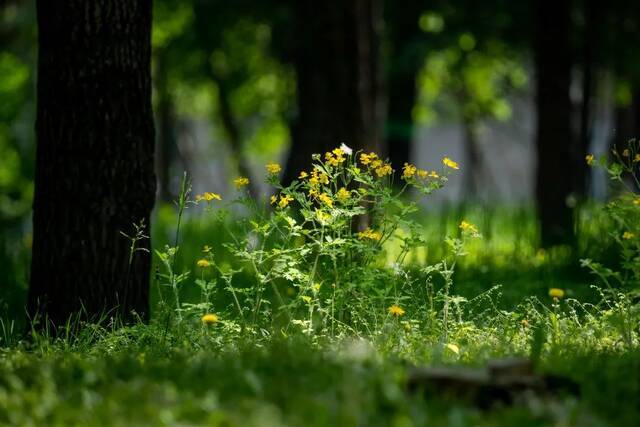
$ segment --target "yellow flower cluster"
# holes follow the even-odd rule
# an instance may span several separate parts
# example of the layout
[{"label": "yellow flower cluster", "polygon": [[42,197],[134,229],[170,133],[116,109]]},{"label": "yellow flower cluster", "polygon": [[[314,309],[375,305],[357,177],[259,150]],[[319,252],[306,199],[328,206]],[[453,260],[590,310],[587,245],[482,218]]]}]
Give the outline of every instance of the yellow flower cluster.
[{"label": "yellow flower cluster", "polygon": [[233,182],[237,189],[239,189],[243,187],[248,185],[250,182],[250,180],[246,177],[237,177]]},{"label": "yellow flower cluster", "polygon": [[333,201],[331,197],[326,193],[321,193],[318,197],[319,200],[323,203],[330,207],[333,207]]},{"label": "yellow flower cluster", "polygon": [[447,157],[444,157],[442,161],[444,165],[452,169],[457,170],[459,169],[459,165],[454,161]]},{"label": "yellow flower cluster", "polygon": [[209,313],[202,316],[201,321],[206,325],[211,325],[216,323],[220,320],[216,314]]},{"label": "yellow flower cluster", "polygon": [[311,177],[309,179],[309,185],[312,187],[316,187],[320,184],[328,185],[329,181],[329,179],[328,175],[323,172],[319,172],[319,171],[314,169],[311,173]]},{"label": "yellow flower cluster", "polygon": [[395,317],[399,317],[404,315],[406,311],[399,306],[395,304],[392,304],[388,309],[389,314]]},{"label": "yellow flower cluster", "polygon": [[219,194],[208,192],[206,192],[200,195],[196,195],[195,200],[197,202],[203,201],[210,202],[213,200],[221,200],[221,196]]},{"label": "yellow flower cluster", "polygon": [[630,240],[634,238],[635,236],[635,234],[634,233],[629,231],[625,231],[622,236],[622,238],[626,240]]},{"label": "yellow flower cluster", "polygon": [[378,231],[371,230],[368,226],[366,229],[358,233],[357,234],[360,239],[367,239],[375,241],[379,241],[382,237],[382,234]]},{"label": "yellow flower cluster", "polygon": [[368,154],[364,153],[360,154],[360,162],[369,168],[374,170],[375,174],[380,178],[392,174],[393,172],[391,165],[381,160],[376,153],[372,152]]},{"label": "yellow flower cluster", "polygon": [[479,233],[478,232],[478,230],[476,226],[471,223],[468,222],[463,220],[460,224],[459,227],[463,232],[467,232],[475,234]]},{"label": "yellow flower cluster", "polygon": [[276,175],[277,174],[282,170],[281,166],[277,163],[268,163],[265,167],[268,173],[272,175]]},{"label": "yellow flower cluster", "polygon": [[346,202],[350,197],[350,193],[345,187],[341,187],[337,193],[336,194],[337,199],[342,203]]},{"label": "yellow flower cluster", "polygon": [[404,163],[403,170],[402,178],[406,180],[413,178],[414,176],[417,172],[417,168],[413,165],[408,163]]},{"label": "yellow flower cluster", "polygon": [[278,200],[278,196],[274,195],[272,195],[270,199],[270,202],[273,206],[277,201],[278,207],[283,208],[287,207],[288,206],[290,202],[294,200],[294,198],[289,195],[280,195],[279,202]]},{"label": "yellow flower cluster", "polygon": [[345,153],[342,149],[338,148],[337,148],[329,152],[325,153],[325,159],[328,164],[335,167],[338,166],[345,161],[345,156],[344,158]]}]

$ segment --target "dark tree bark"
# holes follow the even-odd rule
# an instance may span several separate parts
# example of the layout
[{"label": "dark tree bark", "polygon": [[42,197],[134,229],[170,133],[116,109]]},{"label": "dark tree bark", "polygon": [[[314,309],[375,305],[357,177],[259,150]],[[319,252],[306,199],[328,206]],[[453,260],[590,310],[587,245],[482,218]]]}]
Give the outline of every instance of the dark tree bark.
[{"label": "dark tree bark", "polygon": [[[151,0],[119,0],[86,2],[79,0],[37,0],[39,39],[36,134],[37,146],[34,210],[34,243],[28,306],[30,316],[44,316],[57,328],[80,309],[84,318],[95,321],[100,316],[117,317],[130,322],[134,311],[145,320],[148,314],[150,255],[148,251],[135,251],[130,263],[130,241],[120,233],[133,234],[134,223],[147,225],[154,201],[156,184],[154,172],[154,130],[152,113],[150,68]],[[149,250],[149,239],[138,242],[138,247]]]},{"label": "dark tree bark", "polygon": [[573,239],[573,210],[566,204],[572,190],[572,159],[571,104],[569,94],[571,75],[570,45],[569,41],[570,13],[569,0],[554,1],[550,0],[536,1],[536,29],[535,66],[537,82],[537,133],[536,137],[537,157],[536,198],[542,245],[549,246],[557,244],[570,243]]},{"label": "dark tree bark", "polygon": [[292,145],[286,165],[283,182],[287,183],[296,178],[300,170],[308,168],[313,153],[322,153],[338,146],[343,142],[354,149],[379,150],[383,107],[379,57],[380,7],[379,0],[336,0],[322,1],[300,0],[295,3],[298,40],[295,49],[293,61],[297,75],[297,116],[292,128]]}]

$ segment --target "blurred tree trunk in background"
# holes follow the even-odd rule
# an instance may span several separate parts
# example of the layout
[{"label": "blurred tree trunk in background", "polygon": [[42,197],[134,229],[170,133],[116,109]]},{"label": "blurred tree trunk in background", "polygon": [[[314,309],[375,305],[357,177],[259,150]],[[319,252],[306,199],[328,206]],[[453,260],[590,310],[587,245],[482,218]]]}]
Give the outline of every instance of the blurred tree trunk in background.
[{"label": "blurred tree trunk in background", "polygon": [[[416,79],[424,61],[425,53],[425,45],[419,25],[420,16],[425,7],[424,2],[415,0],[400,2],[389,0],[385,2],[385,22],[389,38],[389,64],[387,80],[388,90],[388,99],[387,118],[385,131],[386,145],[389,158],[395,169],[399,170],[405,162],[409,163],[411,159],[411,146],[414,134],[413,111],[417,96]],[[399,179],[397,183],[402,184]]]},{"label": "blurred tree trunk in background", "polygon": [[30,316],[46,316],[53,325],[60,326],[75,312],[84,310],[83,319],[96,320],[98,316],[119,317],[127,322],[134,319],[133,310],[144,319],[148,316],[150,258],[148,238],[138,242],[139,250],[130,258],[131,241],[120,233],[134,234],[134,225],[144,222],[146,235],[155,195],[154,151],[154,131],[152,114],[150,64],[151,0],[119,0],[90,2],[53,0],[39,0],[37,4],[39,35],[37,102],[37,157],[35,185],[33,254],[28,306]]},{"label": "blurred tree trunk in background", "polygon": [[573,210],[567,203],[572,191],[572,143],[570,90],[571,76],[571,62],[569,33],[570,29],[570,0],[540,0],[535,2],[536,7],[535,46],[535,69],[537,81],[536,93],[537,127],[536,143],[537,155],[536,198],[541,237],[541,243],[543,247],[573,242]]},{"label": "blurred tree trunk in background", "polygon": [[157,96],[157,106],[158,134],[156,152],[156,171],[158,179],[158,197],[161,202],[171,202],[177,196],[171,192],[171,163],[176,154],[176,135],[175,128],[176,122],[172,95],[169,90],[168,73],[169,69],[166,56],[166,51],[160,48],[155,56],[155,85]]},{"label": "blurred tree trunk in background", "polygon": [[379,60],[380,42],[381,5],[379,0],[330,0],[319,2],[308,0],[295,1],[297,27],[293,61],[297,76],[297,116],[292,128],[292,143],[283,180],[286,184],[296,178],[301,170],[309,167],[312,153],[322,153],[338,146],[343,142],[354,149],[381,150],[380,129],[383,122],[382,84]]}]

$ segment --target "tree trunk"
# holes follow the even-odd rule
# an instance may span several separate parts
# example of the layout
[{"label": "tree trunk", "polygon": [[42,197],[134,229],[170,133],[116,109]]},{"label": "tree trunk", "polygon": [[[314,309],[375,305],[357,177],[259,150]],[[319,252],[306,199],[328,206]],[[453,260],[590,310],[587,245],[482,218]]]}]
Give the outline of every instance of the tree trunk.
[{"label": "tree trunk", "polygon": [[379,0],[332,0],[320,2],[301,0],[296,3],[296,21],[299,28],[296,34],[300,37],[294,53],[294,63],[297,75],[298,112],[292,131],[292,144],[285,169],[284,182],[288,183],[295,179],[300,171],[309,167],[312,153],[322,153],[338,146],[343,142],[355,149],[380,150],[380,128],[382,121],[382,92],[380,74],[379,53],[380,7]]},{"label": "tree trunk", "polygon": [[158,134],[156,150],[156,172],[158,180],[158,197],[162,202],[169,203],[173,201],[176,196],[171,190],[171,164],[176,154],[175,115],[172,97],[169,88],[168,75],[167,52],[162,49],[157,52],[156,58],[155,79],[155,85],[157,96],[157,106]]},{"label": "tree trunk", "polygon": [[[425,7],[424,2],[414,0],[402,2],[387,0],[385,4],[385,28],[388,28],[389,46],[390,52],[387,58],[388,70],[388,116],[385,128],[386,149],[390,160],[397,170],[406,163],[411,163],[411,148],[414,132],[413,118],[412,114],[417,95],[416,78],[423,64],[425,54],[423,34],[418,25],[420,15]],[[402,181],[398,180],[397,184],[402,185]]]},{"label": "tree trunk", "polygon": [[536,138],[537,154],[536,197],[542,247],[573,242],[573,213],[567,202],[572,190],[572,159],[571,104],[569,94],[571,75],[571,66],[569,36],[570,18],[570,6],[568,0],[557,1],[541,0],[536,2],[536,28],[535,65],[537,81],[537,133]]},{"label": "tree trunk", "polygon": [[35,181],[33,254],[28,304],[30,317],[45,316],[54,327],[59,327],[74,313],[82,310],[81,317],[90,320],[114,317],[129,321],[135,318],[134,312],[144,320],[148,315],[150,259],[148,238],[138,242],[139,250],[130,258],[131,241],[120,233],[134,234],[134,225],[143,222],[147,226],[154,201],[156,184],[154,172],[154,131],[151,102],[151,83],[150,70],[151,0],[119,0],[87,2],[76,0],[37,0],[39,35],[36,136],[37,140],[36,176]]}]

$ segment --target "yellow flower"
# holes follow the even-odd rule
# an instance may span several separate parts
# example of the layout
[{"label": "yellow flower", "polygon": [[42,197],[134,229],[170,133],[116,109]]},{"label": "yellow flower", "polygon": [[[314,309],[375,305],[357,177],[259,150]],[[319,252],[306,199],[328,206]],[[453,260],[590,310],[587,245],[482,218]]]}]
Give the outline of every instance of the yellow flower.
[{"label": "yellow flower", "polygon": [[316,293],[320,291],[321,285],[320,283],[316,283],[312,285],[312,290]]},{"label": "yellow flower", "polygon": [[202,316],[201,321],[206,325],[211,325],[216,323],[220,320],[216,314],[209,313]]},{"label": "yellow flower", "polygon": [[298,177],[298,179],[304,179],[308,177],[308,173],[304,171],[301,171]]},{"label": "yellow flower", "polygon": [[265,166],[267,171],[267,172],[272,175],[278,174],[281,170],[281,166],[277,163],[269,163]]},{"label": "yellow flower", "polygon": [[635,234],[631,232],[627,231],[625,231],[622,236],[622,238],[626,240],[630,240],[634,238],[635,236]]},{"label": "yellow flower", "polygon": [[629,149],[625,149],[624,151],[623,149],[622,156],[624,157],[628,157],[630,156],[630,152]]},{"label": "yellow flower", "polygon": [[439,178],[439,176],[436,171],[432,171],[429,173],[429,177],[434,178]]},{"label": "yellow flower", "polygon": [[319,194],[317,190],[313,188],[310,188],[308,192],[309,197],[313,199],[315,199],[318,195]]},{"label": "yellow flower", "polygon": [[381,166],[376,168],[375,171],[378,177],[383,177],[387,175],[393,174],[393,170],[389,164],[385,164]]},{"label": "yellow flower", "polygon": [[279,198],[275,195],[272,195],[270,198],[270,204],[272,205],[276,203],[278,199]]},{"label": "yellow flower", "polygon": [[372,152],[368,154],[362,153],[360,156],[360,162],[364,165],[368,165],[373,161],[377,159],[377,154],[376,154]]},{"label": "yellow flower", "polygon": [[563,298],[565,293],[563,289],[557,288],[552,288],[550,289],[549,290],[549,296],[555,299],[558,299]]},{"label": "yellow flower", "polygon": [[633,204],[636,205],[640,205],[640,197],[636,197],[633,201]]},{"label": "yellow flower", "polygon": [[403,171],[402,178],[406,180],[410,179],[416,174],[417,170],[417,168],[413,165],[406,163],[405,163],[403,167]]},{"label": "yellow flower", "polygon": [[388,309],[389,314],[393,315],[391,316],[399,317],[404,315],[406,311],[399,306],[395,304],[392,304]]},{"label": "yellow flower", "polygon": [[318,196],[318,198],[319,200],[327,205],[327,206],[332,207],[333,207],[333,201],[330,196],[326,193],[323,193]]},{"label": "yellow flower", "polygon": [[248,178],[244,177],[237,177],[233,182],[237,189],[239,189],[249,184],[250,182],[250,180]]},{"label": "yellow flower", "polygon": [[196,263],[198,267],[205,268],[209,267],[211,264],[209,260],[205,259],[202,259],[198,260],[197,263]]},{"label": "yellow flower", "polygon": [[208,253],[212,251],[212,248],[210,246],[206,245],[203,248],[203,252]]},{"label": "yellow flower", "polygon": [[279,200],[278,205],[280,208],[284,208],[288,206],[290,202],[294,200],[292,196],[286,195],[282,196],[281,194],[280,198],[280,202]]},{"label": "yellow flower", "polygon": [[328,175],[324,174],[326,173],[321,173],[318,178],[318,179],[321,184],[328,185],[329,181]]},{"label": "yellow flower", "polygon": [[308,304],[310,304],[312,300],[312,298],[310,296],[304,295],[300,297],[302,298],[301,299]]},{"label": "yellow flower", "polygon": [[367,227],[366,229],[362,231],[357,234],[360,239],[367,239],[371,240],[378,241],[381,239],[382,235],[379,231],[374,231]]},{"label": "yellow flower", "polygon": [[640,154],[636,154],[634,158],[634,162],[640,162]]},{"label": "yellow flower", "polygon": [[345,153],[340,148],[336,148],[330,152],[325,153],[325,160],[332,166],[337,166],[345,161],[344,155]]},{"label": "yellow flower", "polygon": [[449,157],[444,157],[442,161],[444,165],[452,169],[458,170],[459,168],[458,164],[454,161],[448,158]]},{"label": "yellow flower", "polygon": [[332,216],[328,213],[318,209],[314,212],[316,213],[316,217],[321,224],[327,224],[331,222]]},{"label": "yellow flower", "polygon": [[459,227],[463,232],[469,232],[474,234],[478,234],[478,230],[476,226],[471,223],[468,222],[463,220],[460,224]]},{"label": "yellow flower", "polygon": [[208,192],[206,192],[201,195],[196,195],[195,199],[197,203],[203,200],[209,202],[213,200],[221,200],[221,196],[219,194]]},{"label": "yellow flower", "polygon": [[595,160],[595,156],[592,154],[588,154],[585,158],[587,165],[591,166],[593,165]]},{"label": "yellow flower", "polygon": [[350,192],[344,187],[342,187],[336,194],[337,199],[341,202],[343,203],[347,201],[350,197]]},{"label": "yellow flower", "polygon": [[429,172],[421,169],[417,171],[417,174],[419,178],[423,179],[427,177],[428,177]]}]

